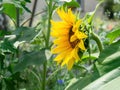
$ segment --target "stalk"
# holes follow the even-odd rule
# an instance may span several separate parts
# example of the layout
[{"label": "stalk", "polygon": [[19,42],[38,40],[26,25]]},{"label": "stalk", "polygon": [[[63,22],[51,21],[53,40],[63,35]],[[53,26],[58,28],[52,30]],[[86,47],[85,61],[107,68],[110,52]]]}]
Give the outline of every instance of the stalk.
[{"label": "stalk", "polygon": [[50,29],[51,25],[50,21],[52,16],[52,0],[50,0],[49,4],[48,5],[48,16],[49,14],[48,19],[48,27],[46,40],[46,48],[50,47],[49,46],[50,33]]},{"label": "stalk", "polygon": [[[48,7],[48,26],[46,40],[46,48],[49,48],[49,44],[50,34],[50,29],[51,25],[50,21],[52,16],[52,10],[53,12],[52,7],[52,0],[50,0],[48,4],[47,3]],[[43,66],[43,71],[44,69],[43,74],[43,85],[42,90],[45,90],[46,84],[46,78],[47,66],[47,62],[46,60]]]},{"label": "stalk", "polygon": [[37,4],[37,1],[39,0],[35,0],[34,3],[33,9],[32,12],[30,21],[29,26],[30,28],[32,25],[32,24],[34,17],[35,12]]},{"label": "stalk", "polygon": [[100,53],[102,51],[104,47],[103,46],[103,45],[101,41],[97,35],[98,34],[96,34],[92,32],[91,35],[92,35],[92,39],[95,40],[98,46]]},{"label": "stalk", "polygon": [[47,62],[46,60],[43,66],[43,71],[44,69],[43,74],[43,83],[42,90],[46,90],[46,78],[47,66]]}]

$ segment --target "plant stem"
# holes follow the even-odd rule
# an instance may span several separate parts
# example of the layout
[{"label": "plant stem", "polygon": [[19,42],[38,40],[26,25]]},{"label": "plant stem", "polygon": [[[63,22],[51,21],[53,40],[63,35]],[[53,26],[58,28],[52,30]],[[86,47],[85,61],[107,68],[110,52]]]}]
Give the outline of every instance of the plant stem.
[{"label": "plant stem", "polygon": [[100,53],[102,51],[104,47],[103,46],[103,45],[101,41],[97,35],[98,34],[96,34],[92,32],[91,35],[92,35],[92,39],[95,40],[98,46]]},{"label": "plant stem", "polygon": [[32,25],[33,20],[36,8],[37,4],[37,0],[35,0],[34,3],[33,10],[32,11],[31,18],[29,23],[29,27],[33,26]]},{"label": "plant stem", "polygon": [[[50,29],[51,25],[50,21],[52,17],[52,11],[53,13],[52,5],[52,1],[54,0],[49,0],[49,3],[47,4],[48,6],[48,26],[47,30],[46,43],[46,48],[49,48],[49,44],[50,34]],[[47,60],[46,60],[43,66],[43,71],[44,69],[43,74],[43,85],[42,90],[45,90],[46,84],[46,80],[47,66]]]},{"label": "plant stem", "polygon": [[46,85],[46,77],[47,65],[47,61],[45,61],[45,63],[43,65],[43,71],[44,69],[43,74],[43,83],[42,90],[47,90],[45,89]]},{"label": "plant stem", "polygon": [[90,29],[89,31],[89,35],[88,33],[89,37],[88,36],[89,44],[88,46],[89,48],[88,54],[89,52],[89,65],[91,65],[91,52],[90,41]]},{"label": "plant stem", "polygon": [[48,28],[47,32],[46,45],[47,49],[49,47],[49,43],[50,35],[50,29],[51,25],[50,22],[52,15],[52,0],[49,1],[48,10],[48,16],[49,14],[48,19]]}]

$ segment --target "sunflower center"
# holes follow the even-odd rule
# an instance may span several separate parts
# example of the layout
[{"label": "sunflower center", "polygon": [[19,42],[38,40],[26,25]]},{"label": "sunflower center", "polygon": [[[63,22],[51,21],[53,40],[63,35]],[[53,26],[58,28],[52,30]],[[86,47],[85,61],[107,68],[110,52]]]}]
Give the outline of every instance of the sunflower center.
[{"label": "sunflower center", "polygon": [[76,48],[75,47],[79,42],[81,40],[77,39],[72,42],[70,42],[70,39],[73,34],[74,36],[74,32],[72,31],[72,27],[69,32],[69,42],[72,48]]}]

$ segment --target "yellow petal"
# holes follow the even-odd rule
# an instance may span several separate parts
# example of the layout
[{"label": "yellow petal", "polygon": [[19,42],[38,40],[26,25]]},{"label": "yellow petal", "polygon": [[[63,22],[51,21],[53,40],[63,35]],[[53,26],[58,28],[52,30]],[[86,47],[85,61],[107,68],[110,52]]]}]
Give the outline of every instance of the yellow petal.
[{"label": "yellow petal", "polygon": [[72,54],[75,59],[75,60],[79,60],[80,59],[78,55],[78,49],[79,48],[75,47],[72,52]]},{"label": "yellow petal", "polygon": [[68,61],[73,57],[70,55],[70,51],[66,56],[61,65],[62,66],[63,66],[68,63]]},{"label": "yellow petal", "polygon": [[78,38],[74,35],[72,35],[70,39],[70,42],[72,42],[76,40]]},{"label": "yellow petal", "polygon": [[70,49],[69,49],[65,51],[60,53],[61,54],[58,54],[54,60],[57,61],[59,61],[65,58],[66,54],[67,54],[72,50]]},{"label": "yellow petal", "polygon": [[70,59],[67,65],[68,70],[72,70],[70,69],[72,68],[74,63],[74,59],[72,59],[74,58]]},{"label": "yellow petal", "polygon": [[63,21],[55,21],[51,20],[52,27],[58,29],[62,29],[66,28],[67,29],[71,27],[67,22]]},{"label": "yellow petal", "polygon": [[69,44],[63,44],[61,43],[60,45],[52,49],[51,52],[54,54],[59,53],[66,50],[71,48]]},{"label": "yellow petal", "polygon": [[76,31],[75,34],[79,39],[87,38],[87,35],[85,33],[78,31]]},{"label": "yellow petal", "polygon": [[59,44],[64,42],[68,42],[68,37],[64,36],[60,37],[59,38],[54,40],[54,44]]},{"label": "yellow petal", "polygon": [[71,9],[68,9],[68,14],[69,18],[67,19],[69,19],[71,24],[73,24],[75,22],[76,18],[76,16],[72,13]]},{"label": "yellow petal", "polygon": [[60,17],[62,20],[66,20],[66,17],[67,15],[63,8],[61,10],[60,7],[57,11],[57,13]]},{"label": "yellow petal", "polygon": [[74,32],[79,30],[79,27],[82,21],[83,20],[78,20],[73,26],[72,31]]},{"label": "yellow petal", "polygon": [[75,23],[76,17],[72,12],[71,9],[68,9],[68,12],[65,12],[63,8],[62,9],[58,9],[57,12],[61,19],[68,23],[68,24],[73,25],[74,21]]},{"label": "yellow petal", "polygon": [[85,48],[83,40],[80,40],[79,44],[78,45],[79,48],[83,50],[85,50]]}]

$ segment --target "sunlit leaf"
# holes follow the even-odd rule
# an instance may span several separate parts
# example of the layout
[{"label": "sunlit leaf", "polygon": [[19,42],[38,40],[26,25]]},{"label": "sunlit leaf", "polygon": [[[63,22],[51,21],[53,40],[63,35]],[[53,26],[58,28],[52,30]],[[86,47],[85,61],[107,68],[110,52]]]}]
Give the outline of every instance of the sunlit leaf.
[{"label": "sunlit leaf", "polygon": [[98,89],[99,90],[120,90],[120,76],[112,80]]},{"label": "sunlit leaf", "polygon": [[[117,68],[114,70],[113,70],[110,72],[101,77],[95,81],[89,84],[89,85],[82,89],[83,90],[100,90],[98,89],[111,81],[116,78],[120,76],[120,67],[118,68]],[[114,90],[112,87],[111,90]],[[102,90],[102,89],[101,88],[101,90]],[[106,88],[106,90],[107,90],[107,89]]]},{"label": "sunlit leaf", "polygon": [[73,0],[69,2],[65,2],[64,5],[65,6],[72,7],[70,8],[75,7],[80,7],[80,4],[74,0]]},{"label": "sunlit leaf", "polygon": [[[14,20],[16,20],[16,6],[12,3],[4,3],[2,4],[3,8],[3,12],[7,15]],[[22,9],[20,7],[20,14],[22,14]]]},{"label": "sunlit leaf", "polygon": [[97,67],[100,73],[100,75],[102,75],[120,66],[120,41],[117,42],[113,44],[112,44],[103,50],[100,55],[98,61],[100,63],[97,63]]},{"label": "sunlit leaf", "polygon": [[73,78],[69,84],[65,89],[66,90],[80,90],[84,87],[91,82],[91,76],[85,76],[87,77],[82,77],[78,79],[77,78]]},{"label": "sunlit leaf", "polygon": [[115,28],[113,31],[112,31],[107,34],[107,38],[111,39],[110,40],[110,44],[111,43],[117,38],[120,37],[120,27]]}]

